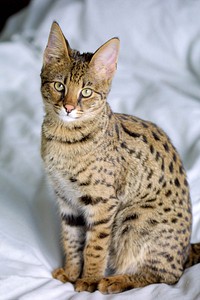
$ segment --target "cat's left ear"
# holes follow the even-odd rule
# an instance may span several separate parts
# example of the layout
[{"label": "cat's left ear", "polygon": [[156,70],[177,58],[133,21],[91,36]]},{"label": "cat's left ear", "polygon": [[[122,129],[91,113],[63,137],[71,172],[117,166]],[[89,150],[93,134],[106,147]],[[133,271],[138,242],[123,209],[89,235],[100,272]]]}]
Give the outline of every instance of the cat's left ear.
[{"label": "cat's left ear", "polygon": [[120,42],[118,38],[112,38],[100,47],[94,54],[90,62],[89,66],[93,73],[98,76],[109,80],[113,77],[117,67],[118,56],[119,52]]}]

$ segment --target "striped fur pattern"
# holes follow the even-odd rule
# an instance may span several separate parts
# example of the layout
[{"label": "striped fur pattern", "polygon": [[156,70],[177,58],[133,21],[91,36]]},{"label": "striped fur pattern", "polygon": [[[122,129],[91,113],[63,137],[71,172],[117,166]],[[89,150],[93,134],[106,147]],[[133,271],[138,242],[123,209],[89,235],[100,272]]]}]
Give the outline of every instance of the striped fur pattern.
[{"label": "striped fur pattern", "polygon": [[54,22],[51,29],[47,47],[44,54],[44,62],[41,75],[45,115],[42,127],[42,145],[41,150],[43,161],[56,195],[62,222],[62,240],[66,261],[64,266],[54,271],[53,276],[61,281],[74,283],[76,291],[87,291],[92,292],[97,289],[103,293],[116,293],[154,283],[175,284],[183,273],[184,268],[200,261],[200,245],[190,245],[191,229],[191,211],[189,190],[185,172],[179,155],[164,132],[154,124],[129,115],[113,113],[106,100],[116,68],[119,46],[119,41],[116,37],[108,41],[93,54],[83,54],[71,49],[58,24]]}]

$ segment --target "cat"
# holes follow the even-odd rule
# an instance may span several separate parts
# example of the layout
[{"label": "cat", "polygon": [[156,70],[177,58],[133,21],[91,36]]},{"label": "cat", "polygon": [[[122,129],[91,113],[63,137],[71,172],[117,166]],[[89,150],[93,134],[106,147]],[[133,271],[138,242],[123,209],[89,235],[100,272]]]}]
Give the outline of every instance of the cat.
[{"label": "cat", "polygon": [[175,284],[179,279],[185,268],[200,261],[200,244],[190,244],[192,217],[189,190],[185,172],[179,155],[167,136],[159,127],[152,123],[126,114],[113,113],[107,102],[107,98],[116,69],[119,50],[119,38],[111,38],[94,53],[81,53],[71,49],[58,24],[53,22],[44,56],[41,74],[41,90],[44,103],[45,113],[42,129],[42,137],[41,154],[48,174],[56,195],[61,218],[63,250],[67,258],[64,267],[56,269],[53,273],[53,277],[62,281],[74,283],[76,291],[99,291],[105,294],[117,293],[155,283]]}]

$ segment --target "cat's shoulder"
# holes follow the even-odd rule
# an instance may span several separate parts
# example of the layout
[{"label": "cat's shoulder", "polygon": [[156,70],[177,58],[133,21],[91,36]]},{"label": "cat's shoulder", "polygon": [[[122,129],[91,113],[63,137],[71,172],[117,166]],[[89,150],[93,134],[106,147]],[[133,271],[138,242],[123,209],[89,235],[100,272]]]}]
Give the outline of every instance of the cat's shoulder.
[{"label": "cat's shoulder", "polygon": [[152,122],[145,120],[142,119],[138,117],[126,114],[116,113],[115,112],[115,117],[117,121],[121,124],[122,127],[126,130],[126,129],[130,131],[134,130],[135,133],[142,134],[146,133],[147,135],[149,134],[154,136],[154,138],[158,140],[162,138],[163,137],[168,138],[166,134],[159,126]]}]

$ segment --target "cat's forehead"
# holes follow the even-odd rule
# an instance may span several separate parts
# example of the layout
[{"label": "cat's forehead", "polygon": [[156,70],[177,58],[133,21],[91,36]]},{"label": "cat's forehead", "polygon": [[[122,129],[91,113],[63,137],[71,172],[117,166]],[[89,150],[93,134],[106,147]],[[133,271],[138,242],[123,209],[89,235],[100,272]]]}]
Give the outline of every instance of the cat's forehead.
[{"label": "cat's forehead", "polygon": [[89,52],[83,53],[81,54],[79,51],[75,50],[71,50],[70,53],[70,57],[72,61],[75,61],[80,62],[80,61],[85,63],[89,63],[90,62],[93,55],[94,54]]},{"label": "cat's forehead", "polygon": [[68,75],[70,76],[69,80],[75,83],[79,83],[79,82],[86,74],[88,69],[89,63],[91,59],[92,55],[91,53],[85,53],[81,54],[77,51],[76,51],[73,56],[69,57],[71,58],[70,67],[68,70],[69,73],[65,75],[69,76]]},{"label": "cat's forehead", "polygon": [[64,81],[64,83],[70,82],[79,83],[83,80],[86,74],[89,67],[89,62],[90,62],[93,55],[92,53],[85,53],[81,54],[79,51],[73,50],[72,50],[70,54],[70,60],[69,62],[66,58],[60,59],[51,63],[50,65],[44,66],[44,67],[41,74],[43,79],[54,80],[59,80]]}]

